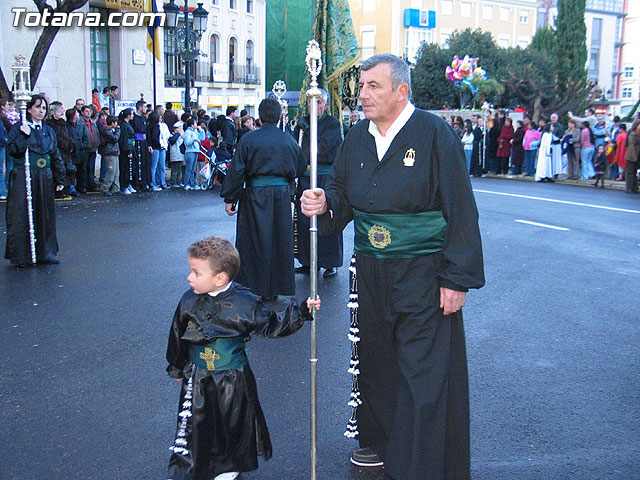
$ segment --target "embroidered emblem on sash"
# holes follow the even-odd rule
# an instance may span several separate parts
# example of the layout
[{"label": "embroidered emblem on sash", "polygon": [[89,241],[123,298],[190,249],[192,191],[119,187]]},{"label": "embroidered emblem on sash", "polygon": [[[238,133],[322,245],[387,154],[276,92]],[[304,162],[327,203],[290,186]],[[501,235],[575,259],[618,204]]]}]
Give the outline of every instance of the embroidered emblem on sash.
[{"label": "embroidered emblem on sash", "polygon": [[413,167],[415,162],[415,152],[412,148],[406,151],[403,161],[405,167]]},{"label": "embroidered emblem on sash", "polygon": [[215,360],[220,359],[220,355],[211,348],[207,347],[204,349],[206,353],[200,353],[200,358],[206,361],[207,366],[207,370],[211,371],[215,370]]},{"label": "embroidered emblem on sash", "polygon": [[43,168],[46,166],[47,162],[48,161],[44,158],[39,158],[36,160],[36,164],[38,168]]},{"label": "embroidered emblem on sash", "polygon": [[391,234],[389,230],[384,227],[377,225],[373,225],[368,232],[368,237],[370,242],[372,246],[379,249],[383,249],[391,243]]}]

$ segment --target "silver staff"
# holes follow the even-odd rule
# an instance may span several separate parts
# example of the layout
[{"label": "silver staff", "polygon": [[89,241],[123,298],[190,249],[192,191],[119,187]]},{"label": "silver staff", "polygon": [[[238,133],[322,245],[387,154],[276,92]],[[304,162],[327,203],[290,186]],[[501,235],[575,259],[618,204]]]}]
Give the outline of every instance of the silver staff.
[{"label": "silver staff", "polygon": [[[21,120],[22,124],[26,124],[27,120],[26,111],[26,104],[31,100],[30,77],[30,68],[24,56],[19,55],[15,57],[15,62],[12,66],[14,85],[14,99],[19,105],[21,113]],[[34,226],[30,169],[29,148],[25,150],[24,164],[28,221],[30,241],[31,263],[36,264],[36,242]]]},{"label": "silver staff", "polygon": [[277,80],[274,84],[272,88],[272,92],[276,97],[282,109],[280,118],[279,125],[284,132],[285,130],[284,117],[288,111],[288,103],[283,97],[287,92],[286,83],[282,80]]},{"label": "silver staff", "polygon": [[[307,92],[310,118],[310,188],[313,190],[317,188],[317,101],[322,94],[318,87],[317,78],[321,72],[322,64],[320,47],[317,41],[310,40],[306,49],[306,64],[311,77],[310,88]],[[311,461],[311,480],[316,480],[317,450],[317,328],[317,310],[312,308],[313,321],[311,325],[311,342],[310,357],[311,377],[310,381],[311,391],[311,441],[310,445]],[[317,215],[313,215],[310,220],[310,297],[315,300],[317,296]]]}]

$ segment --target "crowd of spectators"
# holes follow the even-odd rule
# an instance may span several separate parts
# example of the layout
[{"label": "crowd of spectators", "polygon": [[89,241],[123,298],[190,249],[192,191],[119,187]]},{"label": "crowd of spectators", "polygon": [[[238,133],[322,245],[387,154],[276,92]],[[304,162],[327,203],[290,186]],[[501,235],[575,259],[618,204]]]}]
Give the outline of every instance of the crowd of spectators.
[{"label": "crowd of spectators", "polygon": [[572,180],[585,179],[594,180],[594,186],[604,186],[604,179],[624,181],[626,193],[638,193],[637,173],[640,149],[640,114],[636,118],[628,132],[627,127],[617,115],[609,125],[603,116],[589,107],[581,118],[569,111],[567,129],[559,122],[559,116],[554,113],[548,119],[540,118],[537,123],[527,116],[513,123],[507,112],[499,111],[488,118],[486,132],[483,128],[483,119],[478,115],[473,115],[471,119],[464,120],[459,116],[454,116],[448,121],[460,138],[467,161],[468,173],[473,176],[483,176],[489,174],[511,177],[515,176],[534,177],[536,181],[551,182],[559,178]]}]

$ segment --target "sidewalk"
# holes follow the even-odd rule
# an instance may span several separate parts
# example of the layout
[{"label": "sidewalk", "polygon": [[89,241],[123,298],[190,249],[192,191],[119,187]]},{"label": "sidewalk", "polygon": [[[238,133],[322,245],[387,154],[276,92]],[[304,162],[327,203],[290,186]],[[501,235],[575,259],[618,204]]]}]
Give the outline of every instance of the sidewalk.
[{"label": "sidewalk", "polygon": [[[593,185],[596,179],[588,179],[568,180],[564,174],[558,177],[553,183],[574,185],[594,188]],[[487,173],[484,177],[489,178],[499,178],[512,180],[529,181],[535,181],[534,177],[515,175],[496,175]],[[605,177],[605,188],[610,189],[625,190],[625,182],[611,179]]]}]

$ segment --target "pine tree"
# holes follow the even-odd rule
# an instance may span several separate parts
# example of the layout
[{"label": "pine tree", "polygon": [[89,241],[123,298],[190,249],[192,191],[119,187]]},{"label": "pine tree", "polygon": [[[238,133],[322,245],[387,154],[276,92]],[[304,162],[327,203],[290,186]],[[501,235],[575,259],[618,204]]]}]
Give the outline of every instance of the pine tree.
[{"label": "pine tree", "polygon": [[558,13],[555,24],[556,28],[553,48],[559,85],[566,88],[570,85],[586,85],[587,79],[586,63],[587,59],[585,13],[586,0],[558,0]]}]

